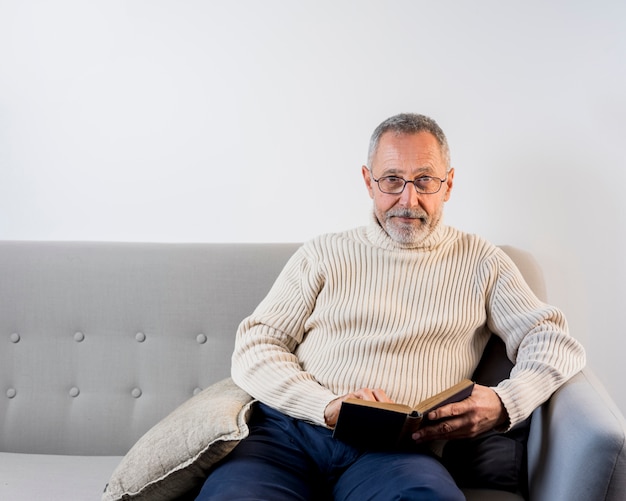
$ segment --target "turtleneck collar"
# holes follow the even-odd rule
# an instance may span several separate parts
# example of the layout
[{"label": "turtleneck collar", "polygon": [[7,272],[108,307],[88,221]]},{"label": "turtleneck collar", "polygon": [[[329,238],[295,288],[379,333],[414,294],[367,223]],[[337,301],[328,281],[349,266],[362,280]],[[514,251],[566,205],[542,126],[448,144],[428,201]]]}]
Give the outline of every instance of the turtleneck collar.
[{"label": "turtleneck collar", "polygon": [[416,243],[405,244],[398,242],[390,237],[380,224],[372,210],[370,218],[370,223],[367,227],[366,231],[368,239],[375,245],[385,249],[394,250],[400,249],[417,250],[431,250],[439,246],[445,239],[448,227],[440,221],[433,231],[424,239]]}]

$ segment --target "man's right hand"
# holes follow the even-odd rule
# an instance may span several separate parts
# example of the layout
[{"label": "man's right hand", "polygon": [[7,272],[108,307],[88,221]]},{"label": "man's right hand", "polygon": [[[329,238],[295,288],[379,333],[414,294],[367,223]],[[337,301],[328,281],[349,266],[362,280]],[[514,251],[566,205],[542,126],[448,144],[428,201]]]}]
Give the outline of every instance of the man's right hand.
[{"label": "man's right hand", "polygon": [[326,407],[324,412],[325,422],[328,427],[333,428],[336,424],[341,406],[341,403],[348,398],[354,398],[372,401],[393,402],[382,389],[376,389],[362,388],[352,393],[346,394],[331,401]]}]

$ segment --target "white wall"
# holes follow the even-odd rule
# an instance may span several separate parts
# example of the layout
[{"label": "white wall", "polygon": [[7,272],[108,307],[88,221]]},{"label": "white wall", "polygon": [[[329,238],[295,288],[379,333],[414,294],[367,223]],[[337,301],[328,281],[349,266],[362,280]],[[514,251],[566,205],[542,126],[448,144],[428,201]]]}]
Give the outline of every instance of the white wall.
[{"label": "white wall", "polygon": [[626,3],[613,1],[353,1],[89,1],[0,0],[0,239],[159,241],[300,241],[318,234],[366,223],[371,203],[359,178],[370,132],[383,118],[404,110],[431,114],[448,133],[457,174],[453,199],[448,203],[447,222],[500,243],[514,244],[534,252],[546,270],[551,301],[566,310],[573,334],[587,345],[590,364],[626,413],[623,355],[626,345],[622,321],[626,294],[625,159],[623,144],[626,133]]}]

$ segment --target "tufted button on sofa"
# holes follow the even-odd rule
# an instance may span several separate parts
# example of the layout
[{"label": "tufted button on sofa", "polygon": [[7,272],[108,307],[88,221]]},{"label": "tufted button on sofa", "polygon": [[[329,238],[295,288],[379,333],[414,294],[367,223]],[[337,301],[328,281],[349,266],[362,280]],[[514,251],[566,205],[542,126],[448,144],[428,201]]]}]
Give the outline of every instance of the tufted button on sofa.
[{"label": "tufted button on sofa", "polygon": [[[228,377],[236,327],[262,299],[289,256],[296,250],[296,244],[145,244],[54,242],[0,242],[0,500],[90,501],[100,499],[111,474],[126,453],[149,430],[173,410],[218,381]],[[552,399],[534,413],[528,443],[528,486],[524,486],[533,501],[626,500],[625,424],[622,416],[589,368],[569,381]],[[505,247],[540,297],[546,296],[540,270],[530,255],[513,248]],[[521,499],[520,494],[468,489],[467,499]]]}]

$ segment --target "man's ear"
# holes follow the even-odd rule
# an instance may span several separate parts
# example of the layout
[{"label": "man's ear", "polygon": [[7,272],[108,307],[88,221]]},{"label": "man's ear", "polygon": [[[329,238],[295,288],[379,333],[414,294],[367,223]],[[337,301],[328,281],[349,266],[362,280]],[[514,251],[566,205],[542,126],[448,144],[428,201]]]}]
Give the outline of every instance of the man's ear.
[{"label": "man's ear", "polygon": [[373,183],[371,175],[371,173],[367,167],[367,166],[363,165],[362,168],[362,172],[363,178],[365,182],[366,187],[369,193],[370,198],[374,199],[373,187]]},{"label": "man's ear", "polygon": [[446,187],[446,193],[444,199],[446,203],[450,198],[451,191],[453,186],[454,172],[454,168],[451,168],[447,175]]}]

